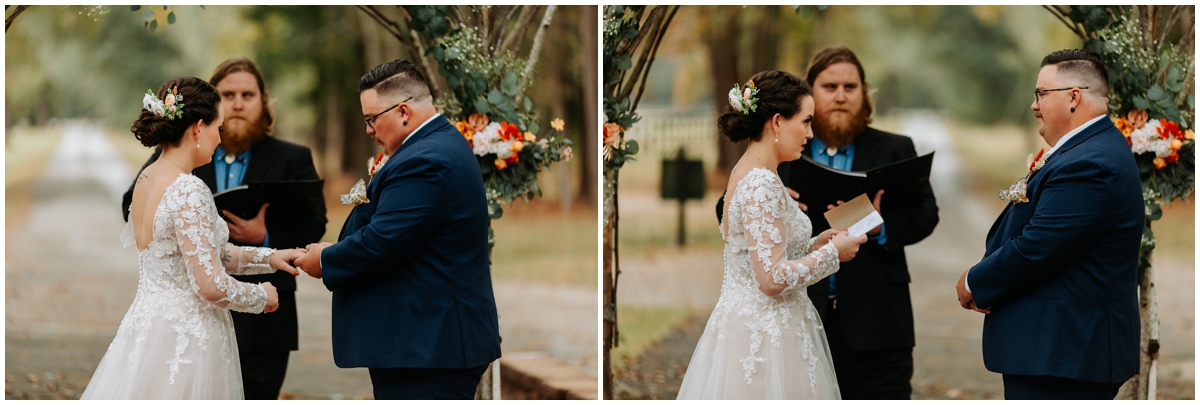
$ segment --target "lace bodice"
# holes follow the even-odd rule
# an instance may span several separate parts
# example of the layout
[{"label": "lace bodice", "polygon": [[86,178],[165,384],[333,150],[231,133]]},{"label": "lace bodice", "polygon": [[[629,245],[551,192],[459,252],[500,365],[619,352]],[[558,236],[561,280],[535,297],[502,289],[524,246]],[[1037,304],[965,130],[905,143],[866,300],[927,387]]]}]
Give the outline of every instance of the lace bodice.
[{"label": "lace bodice", "polygon": [[[785,332],[792,331],[799,336],[800,348],[811,369],[817,362],[811,333],[823,333],[819,319],[804,289],[839,270],[838,252],[830,242],[815,249],[811,221],[786,194],[783,184],[777,175],[765,169],[755,168],[739,181],[728,201],[728,213],[722,226],[725,243],[724,255],[725,269],[722,292],[709,324],[719,329],[741,327],[749,328],[751,346],[736,356],[741,361],[745,383],[750,384],[757,364],[770,360],[758,355],[764,342],[778,348]],[[730,323],[727,319],[732,314],[744,322]],[[718,330],[718,339],[732,331]],[[779,293],[770,297],[766,292]],[[810,379],[815,388],[815,377]]]},{"label": "lace bodice", "polygon": [[[267,303],[267,293],[261,285],[240,282],[228,274],[261,274],[273,272],[266,260],[274,249],[235,246],[228,243],[228,227],[218,214],[210,191],[199,178],[185,173],[168,186],[153,216],[152,237],[147,249],[138,251],[139,281],[136,296],[84,397],[102,398],[115,392],[117,397],[153,392],[150,398],[158,397],[162,390],[143,391],[127,385],[154,385],[146,378],[143,362],[152,359],[151,364],[165,364],[163,384],[174,387],[181,365],[190,365],[191,374],[212,368],[205,359],[217,359],[219,366],[211,371],[213,376],[230,375],[230,361],[238,358],[230,320],[227,310],[261,314]],[[120,235],[125,247],[136,246],[131,220]],[[193,380],[185,375],[183,392],[191,392]],[[155,345],[165,339],[174,343],[173,350]],[[223,381],[223,377],[213,377],[211,381]],[[94,384],[102,391],[92,392]],[[240,381],[235,390],[240,394]],[[110,373],[101,370],[118,370]]]}]

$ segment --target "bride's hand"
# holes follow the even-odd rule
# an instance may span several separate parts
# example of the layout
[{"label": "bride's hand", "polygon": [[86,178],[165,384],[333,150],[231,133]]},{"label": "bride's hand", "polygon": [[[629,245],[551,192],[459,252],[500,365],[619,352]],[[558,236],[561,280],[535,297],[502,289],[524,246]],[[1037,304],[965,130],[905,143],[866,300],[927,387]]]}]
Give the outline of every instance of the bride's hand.
[{"label": "bride's hand", "polygon": [[868,240],[867,236],[863,235],[856,237],[852,237],[845,231],[841,231],[834,236],[831,241],[839,253],[839,262],[845,262],[849,261],[855,257],[859,249],[860,245]]},{"label": "bride's hand", "polygon": [[261,284],[264,289],[267,293],[267,303],[264,309],[263,313],[269,313],[273,312],[278,309],[279,305],[279,301],[278,294],[275,287],[269,282],[266,282]]},{"label": "bride's hand", "polygon": [[271,267],[280,270],[284,271],[296,277],[300,272],[293,266],[294,261],[304,255],[308,251],[305,249],[287,249],[285,250],[277,250],[269,256],[268,261]]},{"label": "bride's hand", "polygon": [[812,248],[814,250],[818,248],[822,247],[830,241],[830,240],[839,232],[833,229],[828,229],[819,234],[816,239]]}]

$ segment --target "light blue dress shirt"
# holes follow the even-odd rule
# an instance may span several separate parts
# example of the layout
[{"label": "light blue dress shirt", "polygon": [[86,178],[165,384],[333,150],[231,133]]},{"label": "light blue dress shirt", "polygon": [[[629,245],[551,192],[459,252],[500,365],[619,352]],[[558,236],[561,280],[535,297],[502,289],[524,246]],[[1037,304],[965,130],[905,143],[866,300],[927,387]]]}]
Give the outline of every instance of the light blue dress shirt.
[{"label": "light blue dress shirt", "polygon": [[[236,156],[232,163],[227,163],[225,159],[226,153],[221,146],[218,145],[214,153],[213,159],[216,181],[216,187],[218,193],[232,187],[240,186],[243,181],[246,167],[251,156],[250,148]],[[264,237],[264,241],[261,247],[269,247],[269,232]]]}]

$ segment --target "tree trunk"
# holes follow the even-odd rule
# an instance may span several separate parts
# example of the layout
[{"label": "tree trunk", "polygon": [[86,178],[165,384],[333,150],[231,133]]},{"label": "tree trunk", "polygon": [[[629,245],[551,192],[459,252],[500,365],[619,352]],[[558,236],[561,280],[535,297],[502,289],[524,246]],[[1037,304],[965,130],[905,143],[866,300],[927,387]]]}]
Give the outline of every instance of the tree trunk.
[{"label": "tree trunk", "polygon": [[582,73],[584,123],[582,132],[580,137],[581,143],[575,146],[577,151],[574,155],[576,159],[580,159],[582,177],[579,196],[588,202],[589,206],[595,207],[597,199],[598,175],[596,158],[598,154],[598,146],[599,142],[597,136],[598,117],[597,92],[596,84],[598,80],[597,62],[597,26],[593,23],[598,17],[598,6],[585,6],[579,8],[581,16],[579,22],[580,37],[582,45],[581,50]]},{"label": "tree trunk", "polygon": [[[712,99],[718,115],[725,111],[729,105],[727,94],[735,83],[743,83],[747,78],[740,77],[737,64],[739,60],[738,44],[741,32],[738,22],[742,11],[742,7],[730,6],[711,7],[709,15],[709,29],[705,31],[705,41],[708,47],[709,65],[712,78]],[[715,169],[717,173],[729,173],[746,147],[730,142],[725,136],[717,136],[719,154]]]},{"label": "tree trunk", "polygon": [[1142,279],[1139,283],[1139,313],[1141,321],[1140,358],[1139,373],[1128,382],[1125,392],[1125,399],[1156,399],[1157,364],[1159,355],[1159,323],[1153,265],[1145,269]]},{"label": "tree trunk", "polygon": [[610,218],[603,230],[603,253],[602,262],[603,288],[602,292],[603,298],[603,354],[602,359],[603,381],[603,400],[613,400],[613,375],[611,359],[611,351],[613,344],[615,321],[615,313],[612,300],[614,279],[613,274],[613,249],[615,245],[614,236],[616,223],[614,218]]}]

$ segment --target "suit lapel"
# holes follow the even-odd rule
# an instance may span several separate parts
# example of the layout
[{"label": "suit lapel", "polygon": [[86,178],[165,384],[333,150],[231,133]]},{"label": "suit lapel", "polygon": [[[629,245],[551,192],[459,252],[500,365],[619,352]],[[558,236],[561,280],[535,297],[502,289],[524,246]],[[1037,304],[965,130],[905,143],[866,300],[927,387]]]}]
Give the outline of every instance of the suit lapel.
[{"label": "suit lapel", "polygon": [[277,147],[276,140],[268,136],[265,137],[252,147],[249,161],[244,174],[242,183],[246,184],[253,181],[261,181],[266,175],[268,170],[273,164],[276,157],[274,151]]}]

